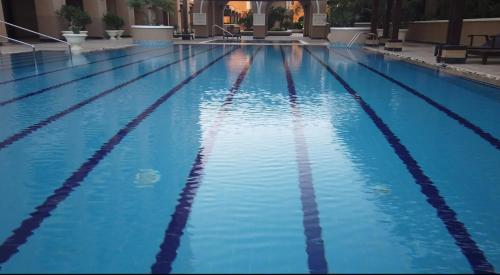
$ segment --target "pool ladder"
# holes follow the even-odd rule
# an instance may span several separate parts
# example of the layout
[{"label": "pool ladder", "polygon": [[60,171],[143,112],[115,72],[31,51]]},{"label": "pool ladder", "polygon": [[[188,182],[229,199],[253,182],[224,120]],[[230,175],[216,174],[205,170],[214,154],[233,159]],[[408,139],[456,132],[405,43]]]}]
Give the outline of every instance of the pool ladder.
[{"label": "pool ladder", "polygon": [[[62,43],[63,43],[68,46],[69,57],[72,65],[73,65],[73,60],[72,55],[71,44],[67,42],[48,35],[31,30],[11,23],[1,20],[0,19],[0,23],[25,31],[36,34],[43,37]],[[10,37],[2,35],[0,35],[0,37],[9,40],[7,41],[11,41],[31,47],[32,49],[34,64],[36,73],[38,73],[38,66],[36,58],[36,49],[34,44],[30,44]]]},{"label": "pool ladder", "polygon": [[350,41],[347,46],[347,48],[351,48],[352,46],[359,37],[360,36],[364,34],[369,34],[365,32],[359,32],[357,33],[356,33],[352,39]]}]

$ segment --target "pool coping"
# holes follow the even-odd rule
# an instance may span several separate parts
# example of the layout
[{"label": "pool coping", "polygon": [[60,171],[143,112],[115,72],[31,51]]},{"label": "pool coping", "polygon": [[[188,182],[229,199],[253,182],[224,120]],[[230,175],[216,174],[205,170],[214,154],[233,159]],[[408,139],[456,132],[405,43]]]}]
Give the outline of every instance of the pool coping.
[{"label": "pool coping", "polygon": [[451,64],[437,63],[429,62],[425,60],[415,57],[407,56],[402,53],[383,50],[377,48],[363,47],[362,49],[366,51],[371,52],[382,54],[385,56],[406,62],[425,67],[449,74],[455,76],[464,78],[484,84],[500,88],[500,76],[497,76],[486,73],[479,72]]}]

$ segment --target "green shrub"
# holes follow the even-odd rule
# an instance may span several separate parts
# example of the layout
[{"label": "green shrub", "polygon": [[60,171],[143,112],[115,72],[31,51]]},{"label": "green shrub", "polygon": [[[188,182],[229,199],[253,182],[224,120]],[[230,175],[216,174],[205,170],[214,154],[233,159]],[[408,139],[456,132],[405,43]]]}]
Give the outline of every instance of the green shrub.
[{"label": "green shrub", "polygon": [[102,19],[107,28],[111,30],[119,30],[123,27],[124,23],[124,21],[120,16],[110,13],[105,14]]},{"label": "green shrub", "polygon": [[91,17],[84,11],[77,7],[74,6],[64,5],[55,13],[59,16],[65,19],[69,24],[69,28],[73,33],[78,34],[85,28],[85,26],[92,23]]}]

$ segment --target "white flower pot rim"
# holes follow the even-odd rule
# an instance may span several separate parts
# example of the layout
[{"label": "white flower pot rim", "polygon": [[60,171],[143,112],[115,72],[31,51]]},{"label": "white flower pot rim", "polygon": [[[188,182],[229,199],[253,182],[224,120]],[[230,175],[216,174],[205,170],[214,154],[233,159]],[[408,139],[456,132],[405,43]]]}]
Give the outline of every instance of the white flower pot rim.
[{"label": "white flower pot rim", "polygon": [[81,33],[77,34],[73,33],[67,33],[63,34],[63,36],[74,37],[84,37],[89,36],[85,33]]}]

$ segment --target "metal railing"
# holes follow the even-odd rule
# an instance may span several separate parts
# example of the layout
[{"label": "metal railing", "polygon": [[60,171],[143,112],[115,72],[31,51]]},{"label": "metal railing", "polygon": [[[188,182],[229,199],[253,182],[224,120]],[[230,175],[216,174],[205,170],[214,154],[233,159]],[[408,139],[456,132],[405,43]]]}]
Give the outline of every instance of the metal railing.
[{"label": "metal railing", "polygon": [[[19,29],[35,34],[36,34],[45,38],[47,38],[64,44],[68,46],[69,55],[71,62],[72,65],[73,63],[72,52],[71,48],[71,44],[67,42],[57,38],[41,33],[22,27],[2,20],[0,20],[0,23]],[[7,39],[14,41],[15,41],[15,39],[9,38],[7,36]],[[21,44],[25,44],[32,45],[24,42]],[[22,42],[17,40],[16,40],[16,42]]]},{"label": "metal railing", "polygon": [[36,50],[34,45],[8,37],[6,36],[0,35],[0,37],[6,39],[10,41],[12,41],[28,46],[32,48],[33,59],[34,61],[35,71],[38,72],[38,69],[36,57]]},{"label": "metal railing", "polygon": [[[214,27],[216,27],[223,31],[223,33],[227,33],[228,34],[232,36],[230,37],[234,37],[234,35],[233,34],[222,27],[218,25],[214,24],[212,27],[212,33],[214,33]],[[224,36],[223,34],[223,38],[224,40]]]},{"label": "metal railing", "polygon": [[359,37],[360,35],[367,34],[366,32],[360,32],[356,33],[352,39],[350,41],[347,46],[347,48],[351,48],[352,46]]}]

